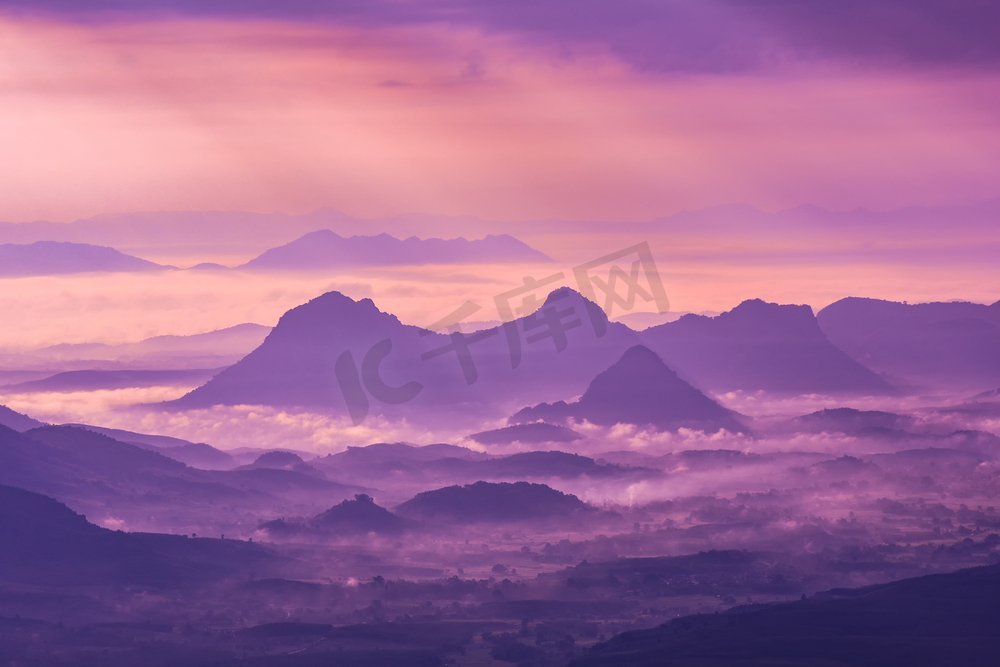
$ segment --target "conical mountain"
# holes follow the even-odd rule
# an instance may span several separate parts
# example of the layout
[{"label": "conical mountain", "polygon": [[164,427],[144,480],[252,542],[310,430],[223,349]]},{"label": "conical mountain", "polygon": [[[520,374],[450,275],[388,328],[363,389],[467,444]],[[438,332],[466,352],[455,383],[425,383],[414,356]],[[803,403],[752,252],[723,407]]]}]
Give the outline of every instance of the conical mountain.
[{"label": "conical mountain", "polygon": [[602,425],[625,423],[656,427],[661,430],[675,430],[683,427],[710,432],[725,430],[740,432],[746,430],[735,413],[725,408],[681,378],[652,351],[644,346],[636,346],[631,348],[612,366],[595,377],[579,401],[572,403],[560,402],[551,404],[547,403],[523,409],[512,418],[513,422],[583,420]]}]

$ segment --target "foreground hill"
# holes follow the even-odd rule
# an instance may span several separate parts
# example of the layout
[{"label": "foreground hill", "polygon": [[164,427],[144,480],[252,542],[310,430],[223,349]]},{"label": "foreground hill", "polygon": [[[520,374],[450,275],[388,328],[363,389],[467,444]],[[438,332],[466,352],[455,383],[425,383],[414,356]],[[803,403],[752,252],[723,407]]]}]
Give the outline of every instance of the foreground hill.
[{"label": "foreground hill", "polygon": [[528,262],[550,262],[549,257],[509,235],[488,235],[481,239],[470,240],[460,237],[452,239],[422,239],[415,237],[400,239],[385,233],[373,236],[356,236],[344,237],[328,229],[311,232],[285,245],[268,250],[245,264],[241,268],[276,270],[304,270],[349,268],[372,266],[461,263]]},{"label": "foreground hill", "polygon": [[209,539],[191,539],[181,536],[118,532],[100,528],[51,498],[14,487],[0,486],[0,537],[4,544],[17,547],[0,549],[0,582],[28,582],[47,585],[84,584],[88,586],[142,584],[182,586],[275,564],[277,558],[269,551],[244,542]]},{"label": "foreground hill", "polygon": [[625,633],[597,646],[571,665],[582,667],[629,665],[638,667],[669,664],[679,667],[740,667],[841,665],[847,667],[939,667],[943,665],[982,667],[995,666],[1000,644],[1000,566],[989,566],[947,574],[927,576],[853,590],[839,589],[797,602],[731,609],[728,613],[680,618],[656,629]]},{"label": "foreground hill", "polygon": [[891,389],[884,380],[837,347],[827,338],[808,306],[773,304],[757,299],[746,301],[729,311],[714,317],[687,315],[678,320],[645,330],[642,334],[643,341],[672,368],[702,388],[723,391],[734,390],[819,393],[853,392],[864,393],[881,393]]},{"label": "foreground hill", "polygon": [[824,332],[837,345],[870,368],[915,385],[935,387],[957,387],[981,390],[995,388],[1000,381],[1000,301],[990,306],[964,302],[909,304],[873,299],[850,297],[833,303],[819,312],[818,321]]},{"label": "foreground hill", "polygon": [[625,423],[654,427],[660,430],[676,430],[683,427],[712,433],[724,429],[735,433],[746,430],[735,414],[722,406],[682,379],[647,347],[637,346],[630,349],[612,366],[598,375],[577,403],[545,403],[521,410],[510,419],[514,422],[583,420],[602,425]]}]

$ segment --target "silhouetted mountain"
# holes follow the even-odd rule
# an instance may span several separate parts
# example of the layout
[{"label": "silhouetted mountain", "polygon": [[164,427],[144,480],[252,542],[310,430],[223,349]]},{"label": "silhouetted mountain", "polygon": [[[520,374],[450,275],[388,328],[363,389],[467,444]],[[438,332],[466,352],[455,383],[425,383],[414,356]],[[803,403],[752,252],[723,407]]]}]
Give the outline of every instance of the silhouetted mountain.
[{"label": "silhouetted mountain", "polygon": [[0,486],[0,540],[17,548],[0,549],[0,581],[28,582],[48,586],[71,584],[85,584],[90,586],[139,584],[169,586],[185,586],[243,571],[274,565],[278,559],[270,552],[247,542],[189,538],[169,535],[113,532],[94,525],[62,504],[46,496],[7,486]]},{"label": "silhouetted mountain", "polygon": [[993,388],[1000,384],[1000,305],[989,306],[964,302],[909,304],[873,299],[850,297],[836,302],[821,310],[817,317],[823,330],[835,344],[872,369],[913,384],[925,386],[954,386],[977,389]]},{"label": "silhouetted mountain", "polygon": [[567,519],[574,515],[594,510],[573,495],[565,494],[545,485],[524,482],[508,483],[492,483],[480,481],[466,486],[453,486],[421,493],[395,509],[401,515],[433,522],[454,523],[469,523],[542,520],[558,518]]},{"label": "silhouetted mountain", "polygon": [[87,244],[47,241],[39,241],[28,244],[0,244],[0,276],[32,276],[100,272],[128,272],[162,270],[173,268],[160,265],[122,253],[112,248]]},{"label": "silhouetted mountain", "polygon": [[410,523],[375,503],[373,498],[366,494],[358,494],[352,499],[346,500],[326,511],[307,521],[294,521],[278,520],[267,522],[260,527],[273,537],[299,535],[306,533],[320,534],[334,537],[344,535],[353,535],[373,533],[383,535],[395,535],[409,527]]},{"label": "silhouetted mountain", "polygon": [[22,432],[45,425],[45,424],[28,416],[17,412],[5,406],[0,405],[0,426],[4,426],[15,431]]},{"label": "silhouetted mountain", "polygon": [[625,352],[621,359],[594,379],[579,401],[572,403],[561,402],[524,408],[510,419],[514,422],[541,420],[548,421],[583,420],[602,425],[625,423],[656,427],[661,430],[675,430],[683,427],[708,432],[715,432],[724,429],[735,433],[746,430],[735,413],[723,407],[679,377],[654,353],[644,346],[636,346]]},{"label": "silhouetted mountain", "polygon": [[539,422],[516,424],[492,430],[472,434],[468,437],[478,443],[489,445],[506,445],[516,443],[530,444],[551,443],[565,443],[581,439],[583,436],[566,427]]},{"label": "silhouetted mountain", "polygon": [[[392,315],[379,311],[370,299],[355,301],[337,292],[330,292],[285,313],[261,345],[239,362],[174,403],[180,407],[196,407],[217,404],[247,404],[315,406],[333,406],[346,414],[347,407],[338,383],[336,364],[341,355],[348,354],[359,362],[380,341],[389,340],[395,352],[407,355],[411,361],[419,358],[418,350],[421,329],[403,325]],[[382,375],[390,384],[397,385],[404,382],[397,367],[384,364]]]},{"label": "silhouetted mountain", "polygon": [[83,370],[62,372],[43,379],[20,383],[6,387],[8,391],[19,393],[74,391],[91,391],[109,389],[136,388],[158,386],[185,385],[189,386],[203,383],[218,373],[220,369],[194,369],[190,370]]},{"label": "silhouetted mountain", "polygon": [[432,421],[439,415],[429,407],[449,408],[449,420],[504,414],[524,400],[540,400],[553,394],[578,393],[595,374],[618,358],[623,350],[637,341],[636,334],[622,325],[609,322],[601,309],[572,290],[560,289],[550,293],[540,309],[509,324],[466,336],[441,334],[402,324],[392,315],[379,311],[369,298],[357,301],[332,291],[286,313],[262,345],[238,363],[170,405],[183,408],[225,404],[260,404],[280,406],[322,407],[327,413],[363,418],[370,413]]},{"label": "silhouetted mountain", "polygon": [[242,268],[276,270],[299,270],[332,269],[366,266],[460,263],[522,262],[549,262],[550,258],[509,235],[489,235],[482,239],[470,240],[461,237],[452,239],[421,239],[414,237],[399,239],[385,233],[374,236],[341,236],[330,230],[319,230],[305,235],[298,239],[280,247],[271,249],[245,264]]},{"label": "silhouetted mountain", "polygon": [[626,632],[596,646],[571,665],[584,667],[628,665],[638,667],[669,664],[679,667],[711,666],[758,667],[777,664],[798,667],[832,664],[854,667],[937,667],[941,665],[991,666],[1000,652],[1000,637],[995,630],[1000,623],[1000,567],[995,565],[856,589],[836,589],[797,602],[739,607],[726,613],[684,617],[654,629]]},{"label": "silhouetted mountain", "polygon": [[818,393],[850,392],[879,393],[889,390],[889,384],[846,354],[827,339],[808,306],[780,305],[749,299],[732,310],[713,317],[687,315],[676,321],[647,329],[642,334],[643,341],[676,371],[701,387],[714,390],[757,390]]}]

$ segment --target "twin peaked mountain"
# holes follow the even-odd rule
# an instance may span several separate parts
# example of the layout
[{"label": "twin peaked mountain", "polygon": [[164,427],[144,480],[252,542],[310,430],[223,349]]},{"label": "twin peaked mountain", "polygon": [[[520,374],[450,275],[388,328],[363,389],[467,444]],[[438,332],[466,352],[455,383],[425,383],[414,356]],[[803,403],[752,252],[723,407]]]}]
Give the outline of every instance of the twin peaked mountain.
[{"label": "twin peaked mountain", "polygon": [[684,426],[708,431],[741,429],[736,417],[700,391],[751,390],[878,393],[889,389],[884,381],[839,350],[821,332],[808,306],[780,306],[752,300],[716,318],[690,316],[640,333],[608,319],[603,311],[576,291],[563,287],[551,293],[537,311],[507,324],[465,335],[434,332],[401,323],[394,315],[380,311],[370,299],[356,301],[334,291],[287,312],[263,343],[245,358],[171,405],[181,408],[244,404],[312,408],[361,419],[371,414],[419,421],[497,418],[537,403],[583,395],[578,403],[543,405],[520,412],[517,420],[585,418],[596,423],[632,422],[672,429]]}]

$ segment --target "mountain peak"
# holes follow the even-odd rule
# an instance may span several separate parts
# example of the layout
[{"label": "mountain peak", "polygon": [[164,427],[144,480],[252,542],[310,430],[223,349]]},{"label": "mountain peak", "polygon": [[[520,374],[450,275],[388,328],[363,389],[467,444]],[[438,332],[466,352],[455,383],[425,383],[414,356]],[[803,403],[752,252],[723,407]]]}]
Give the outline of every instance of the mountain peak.
[{"label": "mountain peak", "polygon": [[[746,300],[730,310],[712,318],[696,316],[681,318],[676,324],[683,326],[711,327],[714,331],[747,337],[753,337],[807,339],[815,339],[823,337],[811,307],[806,305],[777,304],[756,298]],[[668,323],[663,327],[671,327],[675,323]]]},{"label": "mountain peak", "polygon": [[525,408],[512,417],[511,421],[520,423],[540,419],[544,421],[560,421],[568,419],[586,420],[593,423],[607,426],[624,423],[655,427],[662,430],[675,430],[683,427],[713,432],[723,429],[736,432],[745,430],[734,414],[682,379],[646,346],[638,345],[630,348],[610,367],[595,377],[579,401],[569,404],[561,402]]},{"label": "mountain peak", "polygon": [[581,293],[569,287],[564,286],[556,289],[549,293],[539,310],[553,306],[570,306],[575,310],[584,310],[596,322],[601,322],[606,323],[609,321],[606,313],[599,305],[585,296]]},{"label": "mountain peak", "polygon": [[670,370],[658,355],[649,348],[643,345],[635,345],[625,351],[618,364],[627,365],[651,365],[655,368],[657,366],[661,366]]},{"label": "mountain peak", "polygon": [[309,240],[313,241],[322,240],[342,240],[344,237],[329,229],[320,229],[306,234],[300,237],[299,241]]}]

